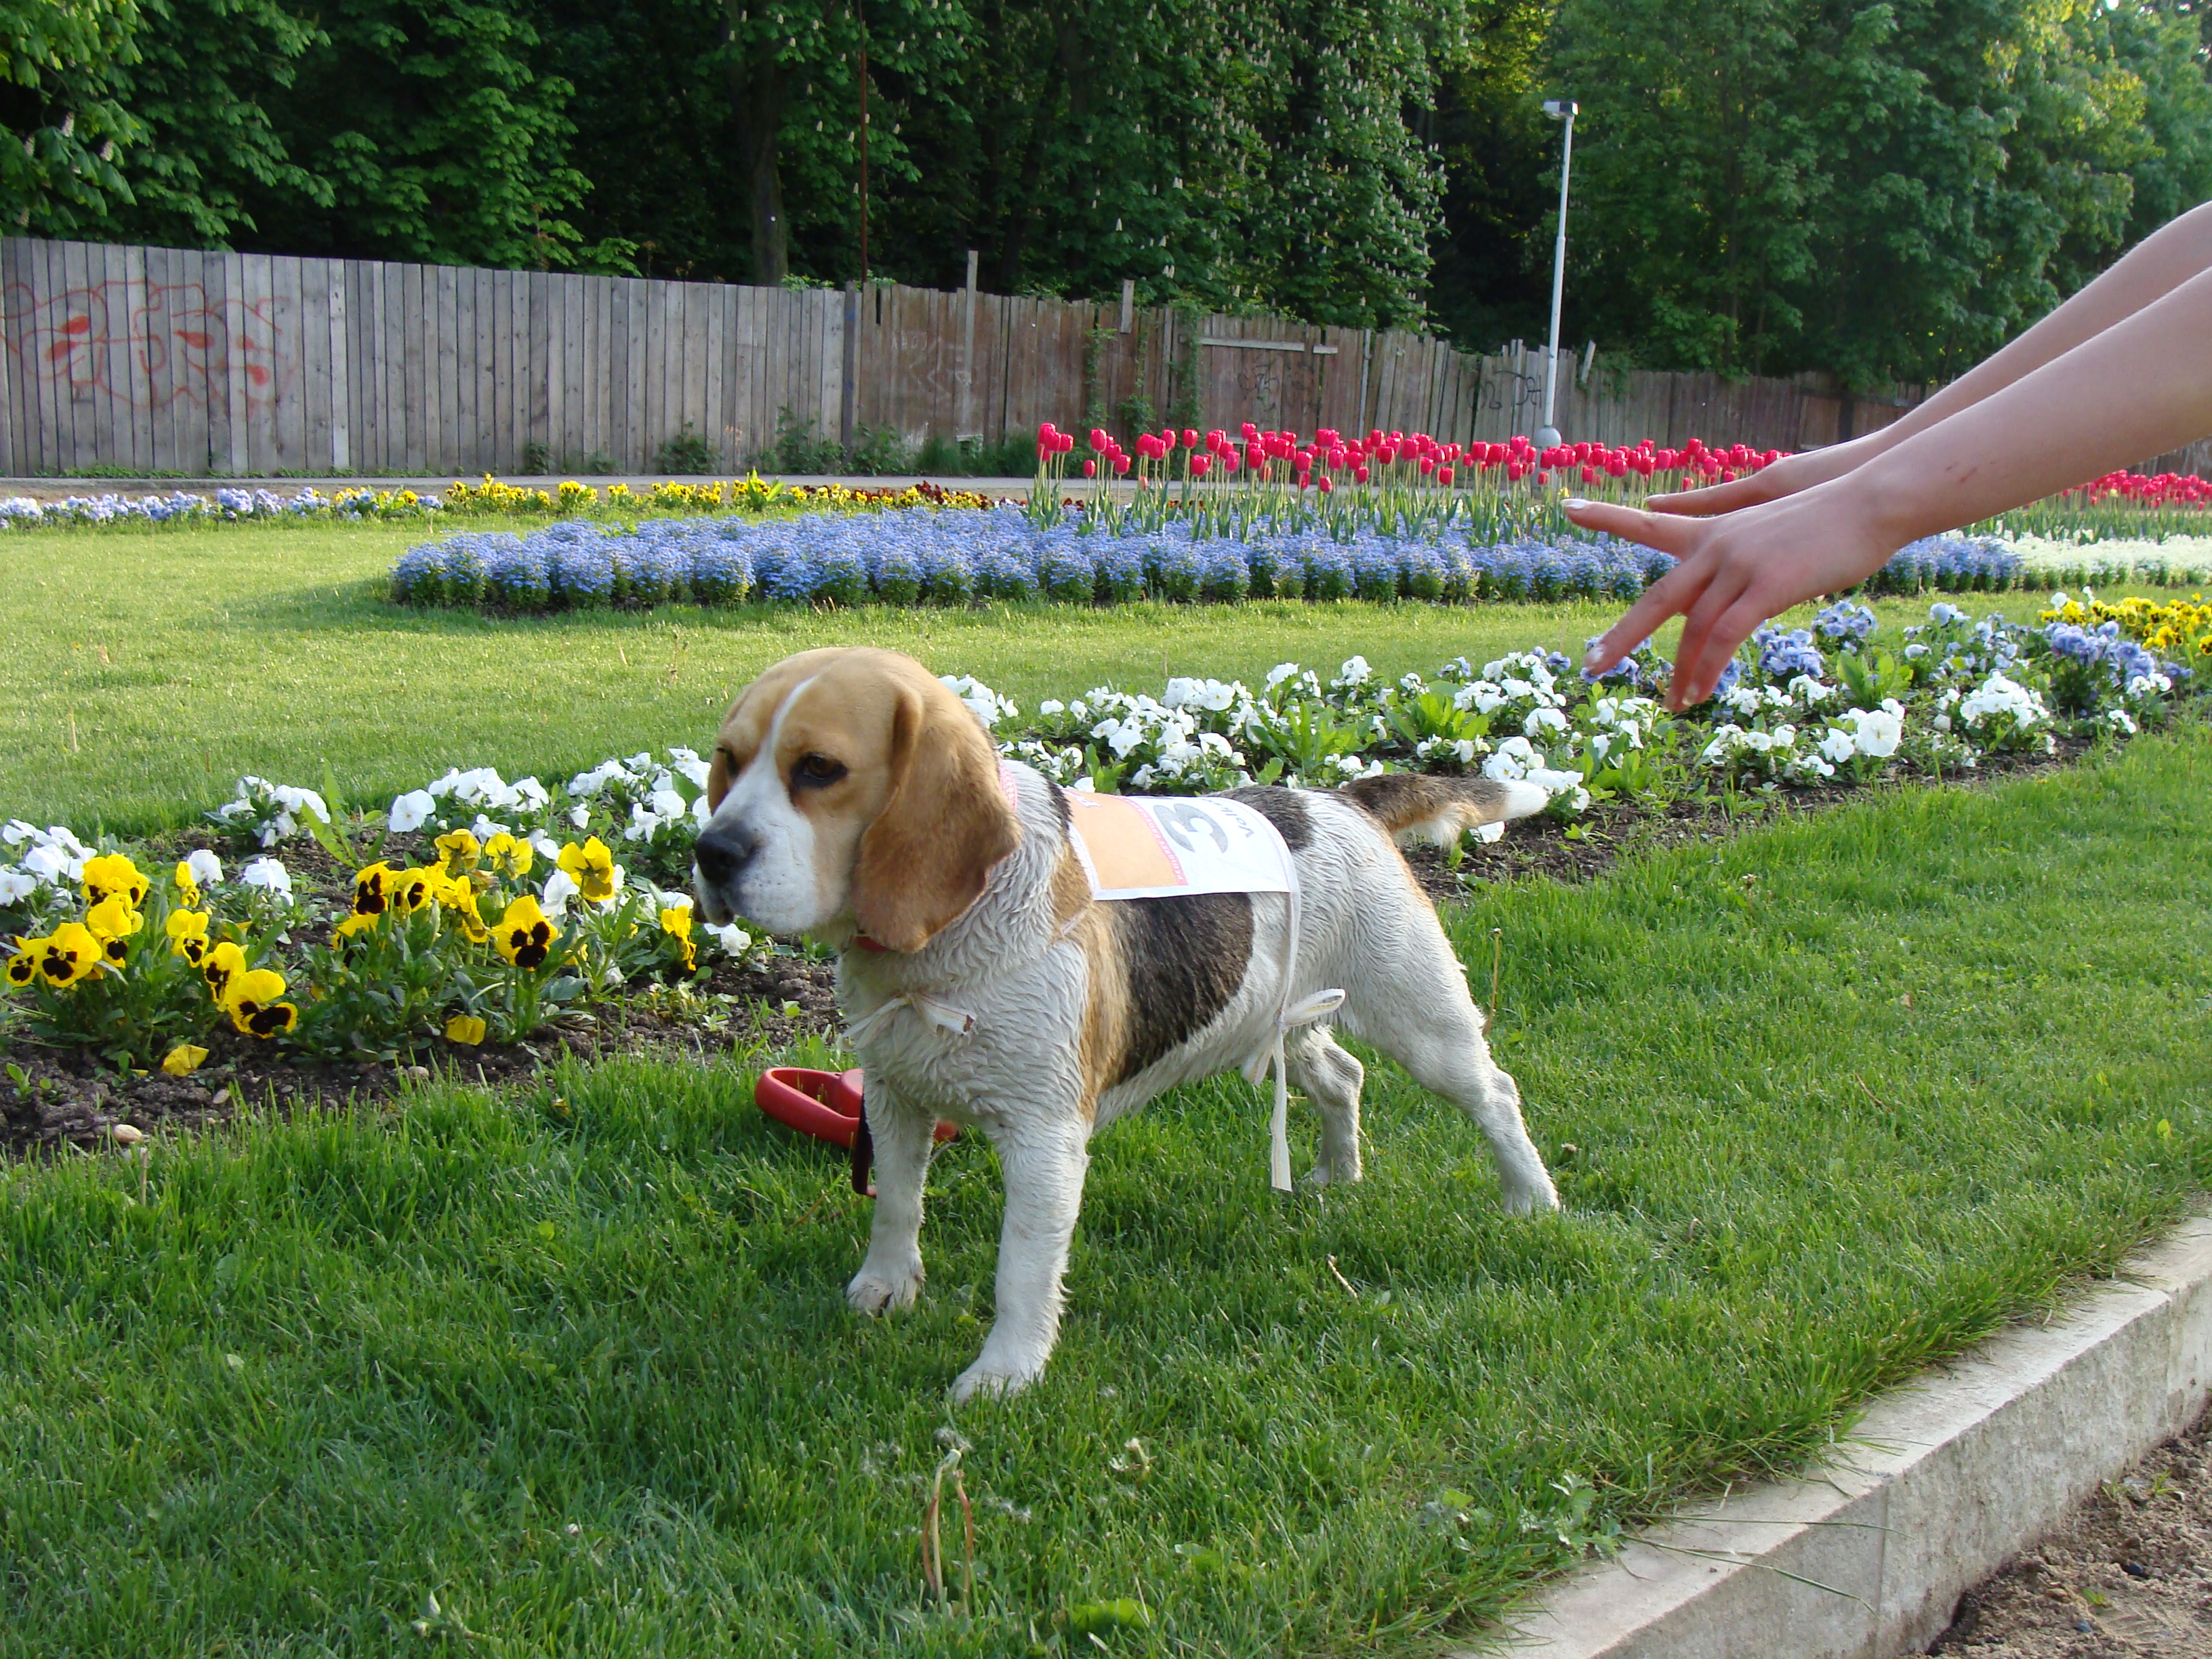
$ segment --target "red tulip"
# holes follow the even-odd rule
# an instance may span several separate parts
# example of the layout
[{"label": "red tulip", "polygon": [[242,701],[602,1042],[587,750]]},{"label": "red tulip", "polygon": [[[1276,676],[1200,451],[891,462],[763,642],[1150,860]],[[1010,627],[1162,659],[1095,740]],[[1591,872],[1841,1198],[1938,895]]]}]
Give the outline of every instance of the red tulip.
[{"label": "red tulip", "polygon": [[1097,468],[1097,459],[1089,459],[1085,460],[1082,466],[1083,476],[1087,478],[1096,477]]},{"label": "red tulip", "polygon": [[1203,477],[1210,469],[1212,463],[1211,458],[1205,454],[1197,454],[1191,457],[1189,463],[1189,468],[1193,476]]},{"label": "red tulip", "polygon": [[1370,479],[1370,469],[1364,465],[1358,465],[1353,468],[1353,477],[1358,483],[1365,484]]},{"label": "red tulip", "polygon": [[1103,453],[1107,448],[1109,442],[1109,435],[1103,428],[1092,428],[1089,435],[1090,447],[1094,452]]},{"label": "red tulip", "polygon": [[1455,475],[1455,468],[1448,464],[1437,467],[1435,476],[1439,484],[1448,487],[1452,483]]},{"label": "red tulip", "polygon": [[1125,454],[1116,454],[1113,459],[1113,465],[1116,475],[1126,475],[1131,465],[1130,459]]},{"label": "red tulip", "polygon": [[1186,449],[1197,448],[1200,440],[1200,435],[1194,428],[1185,428],[1181,434],[1182,443]]},{"label": "red tulip", "polygon": [[1319,481],[1318,489],[1324,495],[1333,492],[1333,482],[1328,478],[1325,477]]}]

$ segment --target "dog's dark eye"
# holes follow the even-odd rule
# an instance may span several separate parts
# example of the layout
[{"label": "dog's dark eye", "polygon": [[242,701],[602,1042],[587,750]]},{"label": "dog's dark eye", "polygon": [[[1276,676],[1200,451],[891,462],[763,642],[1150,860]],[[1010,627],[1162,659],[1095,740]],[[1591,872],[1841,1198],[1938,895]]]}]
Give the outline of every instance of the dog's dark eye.
[{"label": "dog's dark eye", "polygon": [[821,788],[834,784],[847,775],[848,768],[832,758],[817,753],[809,753],[801,757],[793,769],[793,784],[795,788]]}]

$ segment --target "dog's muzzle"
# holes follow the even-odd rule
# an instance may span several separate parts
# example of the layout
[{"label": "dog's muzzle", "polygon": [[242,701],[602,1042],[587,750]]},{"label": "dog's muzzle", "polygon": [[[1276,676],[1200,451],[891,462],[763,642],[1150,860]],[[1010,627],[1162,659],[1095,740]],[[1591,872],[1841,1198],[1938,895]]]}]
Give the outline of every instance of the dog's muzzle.
[{"label": "dog's muzzle", "polygon": [[760,848],[761,836],[741,825],[711,825],[695,842],[694,856],[698,897],[710,922],[720,927],[744,912],[739,888],[744,872]]}]

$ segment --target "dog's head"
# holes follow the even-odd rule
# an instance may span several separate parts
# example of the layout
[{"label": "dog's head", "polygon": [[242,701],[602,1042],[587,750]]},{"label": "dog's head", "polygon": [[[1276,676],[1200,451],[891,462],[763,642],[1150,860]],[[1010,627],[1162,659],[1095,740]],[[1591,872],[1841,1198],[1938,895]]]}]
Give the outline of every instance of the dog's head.
[{"label": "dog's head", "polygon": [[919,663],[896,652],[830,647],[802,653],[774,665],[737,698],[719,732],[707,788],[712,814],[696,846],[696,891],[706,915],[719,925],[739,915],[773,933],[854,931],[893,951],[915,951],[969,908],[982,892],[992,867],[1016,848],[1020,828],[999,785],[996,750],[975,714]]}]

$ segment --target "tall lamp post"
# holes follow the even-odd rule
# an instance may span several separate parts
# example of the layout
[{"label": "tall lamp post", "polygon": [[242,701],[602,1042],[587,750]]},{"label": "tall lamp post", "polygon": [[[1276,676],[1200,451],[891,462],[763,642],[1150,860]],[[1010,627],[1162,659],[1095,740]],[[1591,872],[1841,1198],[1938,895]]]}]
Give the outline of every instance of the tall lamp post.
[{"label": "tall lamp post", "polygon": [[1536,432],[1534,442],[1540,448],[1556,446],[1562,441],[1554,422],[1566,237],[1566,222],[1573,125],[1579,105],[1572,100],[1547,100],[1541,107],[1547,117],[1565,123],[1549,341],[1547,365],[1543,426]]}]

